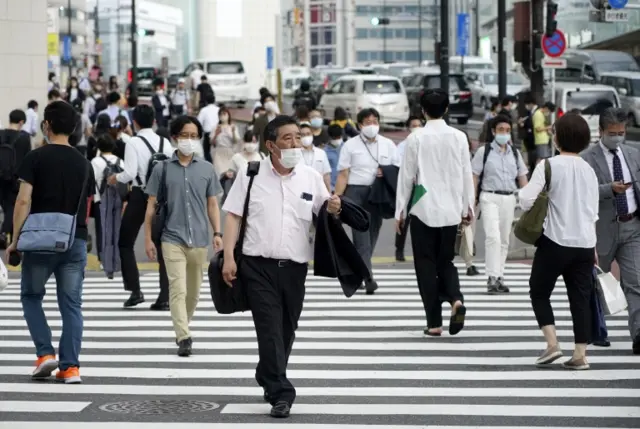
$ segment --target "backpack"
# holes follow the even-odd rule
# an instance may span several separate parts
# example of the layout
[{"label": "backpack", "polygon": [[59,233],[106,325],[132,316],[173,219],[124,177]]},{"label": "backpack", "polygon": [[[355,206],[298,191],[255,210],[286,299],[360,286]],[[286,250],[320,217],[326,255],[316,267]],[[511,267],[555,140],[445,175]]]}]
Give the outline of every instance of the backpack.
[{"label": "backpack", "polygon": [[[120,166],[121,160],[119,158],[115,164],[109,161],[102,155],[99,156],[105,161],[106,165],[104,170],[101,185],[99,189],[99,194],[103,195],[109,185],[108,184],[106,179],[112,175],[117,174],[125,170]],[[123,183],[118,182],[115,186],[121,198],[124,199],[128,192],[128,185]]]},{"label": "backpack", "polygon": [[[490,153],[492,149],[491,143],[486,143],[484,146],[485,150],[483,156],[482,171],[479,176],[477,185],[476,194],[476,204],[479,200],[480,193],[482,189],[482,185],[484,174],[484,169]],[[512,151],[515,159],[516,165],[517,169],[520,163],[519,156],[519,151],[512,145]],[[518,185],[518,179],[517,174],[515,180],[517,187]]]},{"label": "backpack", "polygon": [[521,241],[526,244],[535,245],[538,240],[542,235],[543,231],[544,222],[548,213],[549,200],[548,199],[548,193],[550,188],[551,172],[550,164],[548,158],[544,161],[545,186],[538,195],[531,209],[521,215],[514,228],[514,235]]},{"label": "backpack", "polygon": [[17,135],[11,142],[7,130],[4,130],[0,136],[0,180],[7,181],[11,181],[15,180],[17,173],[16,151],[14,145],[20,136],[20,132],[16,133]]},{"label": "backpack", "polygon": [[95,122],[99,113],[108,108],[108,102],[105,97],[100,97],[97,99],[94,98],[95,102],[94,111],[90,118],[92,124],[95,124]]},{"label": "backpack", "polygon": [[[160,141],[159,150],[160,151],[156,152],[145,138],[141,136],[136,136],[143,141],[149,150],[151,154],[148,164],[145,183],[148,183],[153,170],[156,165],[157,164],[166,160],[170,158],[163,152],[164,144],[164,138],[160,135]],[[138,183],[138,185],[142,185],[140,178],[136,176],[136,180]]]}]

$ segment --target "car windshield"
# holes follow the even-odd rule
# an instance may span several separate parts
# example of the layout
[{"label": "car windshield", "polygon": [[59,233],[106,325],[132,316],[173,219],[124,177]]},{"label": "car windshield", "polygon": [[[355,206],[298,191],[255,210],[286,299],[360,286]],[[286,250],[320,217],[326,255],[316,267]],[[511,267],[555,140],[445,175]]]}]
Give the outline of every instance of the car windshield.
[{"label": "car windshield", "polygon": [[628,71],[639,71],[640,69],[637,63],[633,61],[629,60],[630,61],[615,61],[599,62],[597,68],[598,66],[598,72],[602,73],[605,72]]},{"label": "car windshield", "polygon": [[392,80],[380,80],[372,81],[368,80],[363,82],[363,93],[370,94],[395,94],[401,92],[401,87],[398,81]]},{"label": "car windshield", "polygon": [[334,82],[341,77],[352,73],[345,71],[340,71],[338,72],[333,72],[327,73],[327,76],[329,83],[333,83]]},{"label": "car windshield", "polygon": [[157,77],[157,70],[154,68],[138,68],[138,81],[141,80],[153,79]]},{"label": "car windshield", "polygon": [[632,95],[635,97],[640,97],[640,79],[631,80],[632,92],[630,95]]},{"label": "car windshield", "polygon": [[[463,78],[461,75],[456,75],[454,76],[450,76],[449,83],[449,92],[457,92],[467,90],[467,88]],[[438,89],[442,87],[440,76],[433,75],[431,76],[426,76],[427,82],[427,89]]]},{"label": "car windshield", "polygon": [[[507,75],[507,85],[523,85],[524,83],[523,78],[517,74],[509,73]],[[498,73],[485,73],[484,76],[484,85],[498,85]]]},{"label": "car windshield", "polygon": [[207,64],[207,74],[215,75],[228,74],[239,74],[244,73],[244,69],[242,63],[238,62],[212,62]]},{"label": "car windshield", "polygon": [[613,90],[593,90],[591,91],[568,91],[566,97],[566,111],[570,111],[574,109],[579,109],[582,114],[593,115],[600,115],[605,110],[610,107],[619,107]]}]

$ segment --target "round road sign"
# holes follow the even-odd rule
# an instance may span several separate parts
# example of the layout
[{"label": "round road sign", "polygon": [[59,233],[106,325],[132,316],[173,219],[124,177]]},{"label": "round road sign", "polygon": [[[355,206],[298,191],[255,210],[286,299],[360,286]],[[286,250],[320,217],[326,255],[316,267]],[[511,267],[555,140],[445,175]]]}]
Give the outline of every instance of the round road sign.
[{"label": "round road sign", "polygon": [[541,45],[543,52],[549,57],[555,58],[562,56],[566,49],[567,45],[566,38],[563,32],[556,30],[552,37],[548,37],[543,34]]},{"label": "round road sign", "polygon": [[609,6],[614,9],[621,9],[625,7],[627,5],[628,1],[629,0],[608,0]]}]

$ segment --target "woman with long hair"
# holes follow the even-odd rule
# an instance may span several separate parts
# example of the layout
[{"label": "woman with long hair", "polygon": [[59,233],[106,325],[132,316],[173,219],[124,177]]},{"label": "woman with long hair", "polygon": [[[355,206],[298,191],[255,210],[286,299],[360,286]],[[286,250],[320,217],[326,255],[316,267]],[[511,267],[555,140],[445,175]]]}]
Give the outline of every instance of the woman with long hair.
[{"label": "woman with long hair", "polygon": [[220,108],[218,115],[219,117],[219,123],[214,133],[211,143],[213,148],[211,151],[215,171],[219,176],[225,173],[231,168],[231,159],[238,150],[241,139],[237,127],[233,121],[229,109],[224,106]]}]

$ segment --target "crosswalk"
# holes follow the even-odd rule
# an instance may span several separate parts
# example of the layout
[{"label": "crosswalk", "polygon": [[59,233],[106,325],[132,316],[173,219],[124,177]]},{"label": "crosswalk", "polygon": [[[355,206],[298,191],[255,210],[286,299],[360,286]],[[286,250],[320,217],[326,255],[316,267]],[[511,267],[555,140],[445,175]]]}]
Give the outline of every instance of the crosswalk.
[{"label": "crosswalk", "polygon": [[[373,297],[359,293],[350,299],[344,297],[336,280],[309,276],[304,308],[288,372],[299,393],[290,420],[273,422],[254,379],[258,351],[250,313],[220,316],[216,314],[205,286],[193,323],[194,356],[178,358],[169,313],[150,312],[147,307],[130,310],[121,309],[125,297],[120,279],[109,280],[101,276],[86,277],[84,289],[84,338],[81,357],[84,384],[71,386],[52,382],[32,382],[29,378],[35,354],[22,314],[17,277],[0,296],[0,429],[28,429],[44,427],[51,429],[201,429],[245,429],[281,425],[294,429],[521,428],[640,428],[640,359],[630,353],[626,313],[607,319],[611,348],[589,348],[590,371],[570,372],[557,365],[545,370],[533,365],[544,345],[531,310],[528,295],[529,265],[508,263],[506,279],[511,295],[488,296],[483,276],[465,277],[463,266],[458,266],[468,313],[466,328],[456,337],[427,338],[421,333],[426,324],[413,269],[374,269],[380,288]],[[552,298],[559,338],[568,357],[573,347],[569,307],[561,280]],[[53,286],[43,301],[56,342],[62,328]],[[157,294],[158,274],[145,274],[142,279],[143,292],[150,298]]]}]

